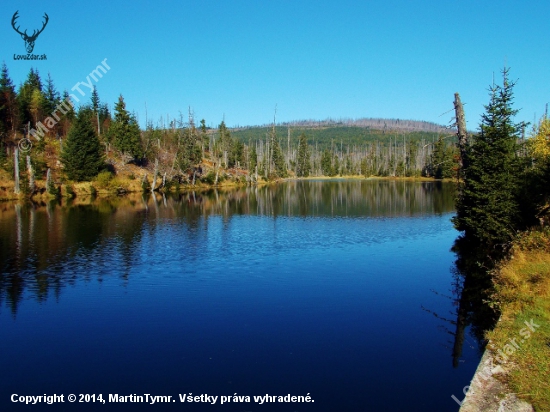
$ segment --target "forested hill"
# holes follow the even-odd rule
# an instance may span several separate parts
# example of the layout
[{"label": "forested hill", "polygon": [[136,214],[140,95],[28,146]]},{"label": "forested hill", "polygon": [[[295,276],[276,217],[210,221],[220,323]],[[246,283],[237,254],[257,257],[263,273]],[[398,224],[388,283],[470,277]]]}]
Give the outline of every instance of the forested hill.
[{"label": "forested hill", "polygon": [[[335,144],[342,145],[360,145],[371,142],[379,142],[383,144],[398,140],[433,142],[441,135],[453,134],[454,131],[437,124],[423,121],[393,119],[369,118],[370,119],[347,120],[334,121],[330,120],[319,121],[311,120],[305,120],[282,123],[275,127],[276,134],[280,140],[286,142],[290,136],[290,141],[296,141],[303,132],[306,136],[308,143],[321,149],[328,148]],[[264,140],[272,130],[272,125],[261,125],[263,126],[238,127],[231,129],[231,135],[245,143]]]},{"label": "forested hill", "polygon": [[430,122],[413,120],[378,118],[362,118],[360,119],[341,119],[336,121],[330,119],[322,121],[308,120],[302,120],[285,123],[282,125],[287,126],[317,127],[344,126],[353,126],[363,128],[369,128],[378,130],[411,132],[415,131],[420,132],[444,132],[446,128],[438,124]]}]

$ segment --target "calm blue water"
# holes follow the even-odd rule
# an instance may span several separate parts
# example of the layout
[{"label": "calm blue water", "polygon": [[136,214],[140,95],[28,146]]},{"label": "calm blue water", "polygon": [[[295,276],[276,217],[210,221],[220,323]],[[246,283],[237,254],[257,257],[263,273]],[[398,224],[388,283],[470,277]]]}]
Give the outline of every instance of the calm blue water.
[{"label": "calm blue water", "polygon": [[[460,399],[476,368],[479,355],[474,339],[467,335],[459,368],[452,368],[452,353],[456,316],[453,267],[455,256],[449,251],[457,234],[451,226],[453,186],[430,183],[371,181],[318,181],[281,184],[275,187],[183,195],[174,198],[144,197],[55,205],[0,205],[1,262],[0,291],[0,410],[59,411],[101,410],[270,411],[458,411],[451,394]],[[54,394],[78,394],[135,394],[172,395],[177,402],[168,404],[83,403],[27,406],[10,402],[10,396]],[[178,394],[251,396],[251,403],[180,404]],[[316,402],[255,404],[253,395],[310,395]]]}]

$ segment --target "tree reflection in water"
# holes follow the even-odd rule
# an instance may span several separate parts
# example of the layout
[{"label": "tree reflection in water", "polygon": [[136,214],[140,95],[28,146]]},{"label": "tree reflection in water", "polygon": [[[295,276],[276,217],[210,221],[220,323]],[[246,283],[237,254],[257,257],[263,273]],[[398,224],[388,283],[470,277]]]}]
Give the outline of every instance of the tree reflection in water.
[{"label": "tree reflection in water", "polygon": [[[168,220],[187,232],[185,238],[188,259],[198,258],[193,255],[195,242],[204,242],[206,230],[196,230],[200,227],[207,228],[210,217],[221,217],[226,224],[234,217],[246,215],[269,217],[275,219],[282,217],[352,218],[386,218],[409,217],[448,213],[454,211],[454,191],[451,184],[436,182],[418,182],[375,180],[336,180],[323,181],[292,181],[260,187],[250,187],[235,189],[214,189],[167,195],[150,193],[109,199],[81,199],[19,204],[7,202],[0,205],[0,309],[6,305],[15,317],[20,303],[28,296],[41,301],[52,295],[58,298],[62,288],[79,280],[89,281],[93,279],[101,280],[108,268],[103,266],[106,255],[113,256],[123,281],[128,281],[131,268],[141,250],[144,237],[162,228],[160,222]],[[466,324],[470,322],[472,306],[461,297],[461,306]],[[468,295],[471,288],[466,281],[461,296]]]}]

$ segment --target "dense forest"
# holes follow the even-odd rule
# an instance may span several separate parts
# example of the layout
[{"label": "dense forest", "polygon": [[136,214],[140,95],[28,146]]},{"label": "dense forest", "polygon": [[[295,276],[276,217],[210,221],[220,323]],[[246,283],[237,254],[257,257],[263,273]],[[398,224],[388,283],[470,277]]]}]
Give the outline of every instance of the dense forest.
[{"label": "dense forest", "polygon": [[55,184],[60,183],[111,179],[114,175],[132,179],[141,179],[144,189],[168,189],[175,184],[218,184],[227,179],[240,182],[266,181],[288,177],[364,175],[369,176],[424,176],[440,178],[456,177],[457,153],[453,131],[433,123],[395,119],[376,119],[305,121],[269,125],[241,128],[228,128],[222,119],[217,128],[207,127],[204,118],[197,123],[191,108],[174,119],[166,118],[147,122],[145,130],[141,129],[134,114],[127,108],[122,94],[112,107],[100,99],[98,91],[94,86],[89,102],[75,106],[67,90],[60,94],[49,74],[44,82],[37,70],[31,68],[25,81],[16,88],[4,63],[0,78],[0,168],[4,170],[3,180],[15,180],[16,189],[28,194],[36,190],[36,181],[44,179],[48,191],[55,194]]}]

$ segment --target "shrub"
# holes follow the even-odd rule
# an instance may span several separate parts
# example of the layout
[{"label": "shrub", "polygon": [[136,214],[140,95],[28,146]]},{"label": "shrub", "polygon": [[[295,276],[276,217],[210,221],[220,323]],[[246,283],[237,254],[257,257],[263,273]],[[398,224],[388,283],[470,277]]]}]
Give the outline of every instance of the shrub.
[{"label": "shrub", "polygon": [[202,182],[210,185],[214,184],[215,180],[216,174],[213,170],[211,170],[204,176],[201,179]]},{"label": "shrub", "polygon": [[104,189],[109,187],[112,179],[113,177],[112,173],[109,171],[102,171],[97,175],[96,180],[97,184],[100,188],[104,188]]}]

